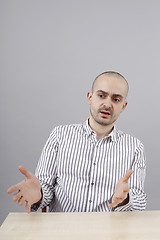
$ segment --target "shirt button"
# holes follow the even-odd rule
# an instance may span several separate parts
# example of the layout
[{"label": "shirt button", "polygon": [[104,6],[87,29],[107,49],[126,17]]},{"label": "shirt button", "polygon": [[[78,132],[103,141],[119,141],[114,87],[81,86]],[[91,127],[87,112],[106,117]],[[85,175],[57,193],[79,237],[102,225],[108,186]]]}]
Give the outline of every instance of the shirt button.
[{"label": "shirt button", "polygon": [[89,203],[92,203],[92,200],[89,200]]},{"label": "shirt button", "polygon": [[94,163],[94,167],[96,165],[95,161]]},{"label": "shirt button", "polygon": [[91,184],[93,187],[94,183],[94,182],[92,182]]}]

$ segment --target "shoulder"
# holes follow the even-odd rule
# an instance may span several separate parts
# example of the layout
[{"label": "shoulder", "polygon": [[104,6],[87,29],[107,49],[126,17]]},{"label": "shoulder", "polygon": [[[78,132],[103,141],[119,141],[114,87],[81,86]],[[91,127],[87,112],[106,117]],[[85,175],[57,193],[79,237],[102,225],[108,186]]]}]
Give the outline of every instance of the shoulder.
[{"label": "shoulder", "polygon": [[58,131],[69,131],[67,130],[73,131],[77,131],[81,129],[82,128],[82,124],[71,124],[67,125],[60,125],[55,127],[55,130]]},{"label": "shoulder", "polygon": [[78,132],[82,132],[83,128],[83,124],[81,123],[77,124],[73,124],[65,125],[61,125],[57,126],[52,130],[51,135],[57,135],[57,137],[62,137],[62,136],[64,137],[70,134],[72,134]]},{"label": "shoulder", "polygon": [[141,140],[136,137],[131,135],[127,133],[122,132],[124,131],[117,130],[117,134],[119,142],[120,141],[122,141],[129,145],[135,146],[135,148],[144,148],[144,146]]}]

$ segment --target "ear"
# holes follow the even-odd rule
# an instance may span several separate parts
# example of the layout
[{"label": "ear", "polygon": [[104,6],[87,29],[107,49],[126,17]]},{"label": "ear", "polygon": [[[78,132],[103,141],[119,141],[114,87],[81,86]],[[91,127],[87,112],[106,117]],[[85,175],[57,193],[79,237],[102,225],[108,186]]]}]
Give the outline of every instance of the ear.
[{"label": "ear", "polygon": [[87,93],[87,99],[90,106],[91,103],[92,93],[90,92]]},{"label": "ear", "polygon": [[121,113],[122,112],[123,112],[126,107],[128,104],[129,103],[125,101],[123,105]]}]

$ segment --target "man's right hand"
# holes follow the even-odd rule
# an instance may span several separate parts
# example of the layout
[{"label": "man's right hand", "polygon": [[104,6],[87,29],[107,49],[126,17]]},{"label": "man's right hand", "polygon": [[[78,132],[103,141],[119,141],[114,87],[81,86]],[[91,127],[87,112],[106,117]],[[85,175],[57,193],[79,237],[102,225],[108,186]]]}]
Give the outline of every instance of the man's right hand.
[{"label": "man's right hand", "polygon": [[26,210],[29,214],[30,212],[31,205],[41,200],[42,196],[41,191],[41,186],[39,181],[37,177],[30,172],[26,170],[23,166],[20,166],[18,167],[20,171],[26,178],[26,179],[19,183],[15,185],[10,187],[7,191],[9,194],[14,192],[17,191],[19,192],[14,193],[13,197],[13,201],[15,202],[18,201],[18,203],[21,207],[26,201]]}]

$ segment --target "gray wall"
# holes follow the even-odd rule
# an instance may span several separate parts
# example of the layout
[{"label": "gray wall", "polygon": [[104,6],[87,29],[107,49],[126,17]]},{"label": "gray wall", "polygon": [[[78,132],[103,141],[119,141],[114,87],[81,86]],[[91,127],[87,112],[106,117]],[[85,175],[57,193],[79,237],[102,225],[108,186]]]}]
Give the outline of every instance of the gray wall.
[{"label": "gray wall", "polygon": [[0,224],[10,211],[25,211],[25,209],[12,202],[12,197],[6,193],[8,187],[23,179],[17,168],[21,164],[34,173],[34,171],[43,146],[52,129],[57,125],[82,122],[88,117],[89,111],[86,95],[96,75],[106,70],[115,70],[123,74],[128,80],[130,87],[130,91],[128,99],[129,105],[116,124],[120,129],[137,137],[144,143],[147,156],[147,169],[146,190],[148,197],[147,210],[159,209],[160,194],[158,190],[160,162],[159,157],[160,153],[159,140],[160,127],[157,122],[159,118],[159,98],[160,76],[159,66],[160,58],[160,34],[159,30],[160,18],[159,10],[160,2],[155,0],[138,0],[134,1],[124,0],[85,0],[81,1],[71,0],[0,0],[0,7],[0,85],[0,111],[1,115],[0,122],[1,132],[0,151],[1,155],[0,180]]}]

